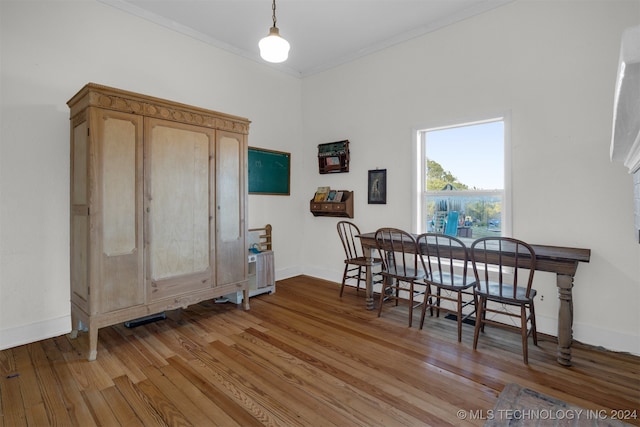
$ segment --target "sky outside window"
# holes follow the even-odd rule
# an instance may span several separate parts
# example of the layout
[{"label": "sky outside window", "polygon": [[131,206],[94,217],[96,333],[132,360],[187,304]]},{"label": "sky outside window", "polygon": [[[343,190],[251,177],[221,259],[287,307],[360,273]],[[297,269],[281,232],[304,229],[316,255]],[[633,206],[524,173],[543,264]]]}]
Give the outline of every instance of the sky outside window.
[{"label": "sky outside window", "polygon": [[426,154],[429,159],[435,161],[457,178],[459,182],[465,184],[471,189],[481,189],[485,190],[504,189],[504,125],[503,120],[491,122],[427,131],[426,136]]}]

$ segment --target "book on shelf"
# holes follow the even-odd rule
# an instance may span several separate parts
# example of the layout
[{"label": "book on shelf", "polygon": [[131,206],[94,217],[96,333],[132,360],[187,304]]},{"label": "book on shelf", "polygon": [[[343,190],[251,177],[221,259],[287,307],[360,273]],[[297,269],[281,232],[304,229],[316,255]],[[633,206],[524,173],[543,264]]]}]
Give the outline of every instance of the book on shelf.
[{"label": "book on shelf", "polygon": [[336,192],[335,190],[331,190],[328,194],[326,200],[330,202],[334,202],[335,200]]},{"label": "book on shelf", "polygon": [[341,191],[336,191],[335,196],[333,200],[335,202],[342,202],[343,196],[343,192]]},{"label": "book on shelf", "polygon": [[324,187],[318,187],[318,188],[314,196],[314,202],[322,202],[326,200],[328,195],[330,191],[330,187],[326,186],[322,186]]},{"label": "book on shelf", "polygon": [[340,166],[340,161],[339,157],[331,156],[333,157],[326,157],[326,165],[329,166]]}]

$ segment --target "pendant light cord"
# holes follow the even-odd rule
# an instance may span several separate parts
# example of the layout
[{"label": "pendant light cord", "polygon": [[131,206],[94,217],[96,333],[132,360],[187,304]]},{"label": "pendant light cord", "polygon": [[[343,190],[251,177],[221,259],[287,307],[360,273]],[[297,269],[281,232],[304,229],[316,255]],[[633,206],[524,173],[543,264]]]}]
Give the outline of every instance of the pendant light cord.
[{"label": "pendant light cord", "polygon": [[276,7],[275,0],[273,0],[272,5],[272,9],[273,13],[272,15],[273,23],[273,27],[276,27],[276,21],[277,23],[276,14]]}]

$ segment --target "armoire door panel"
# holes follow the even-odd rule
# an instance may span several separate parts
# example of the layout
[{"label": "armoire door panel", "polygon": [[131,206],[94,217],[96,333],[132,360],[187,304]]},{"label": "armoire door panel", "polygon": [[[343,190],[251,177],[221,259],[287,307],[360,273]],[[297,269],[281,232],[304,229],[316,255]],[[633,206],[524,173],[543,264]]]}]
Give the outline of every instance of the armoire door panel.
[{"label": "armoire door panel", "polygon": [[101,312],[108,312],[144,303],[144,284],[142,280],[142,231],[142,216],[138,207],[142,202],[142,151],[143,121],[141,117],[136,115],[99,109],[94,109],[92,113],[91,129],[90,134],[97,151],[95,168],[97,175],[95,205],[92,213],[95,223],[96,238],[91,240],[100,245],[101,259],[99,269],[93,273],[101,277],[102,283],[100,287],[92,290],[92,297],[96,300]]},{"label": "armoire door panel", "polygon": [[150,301],[154,301],[174,297],[198,290],[212,287],[212,273],[209,268],[204,271],[195,273],[184,276],[177,276],[169,278],[157,280],[152,280],[149,285]]},{"label": "armoire door panel", "polygon": [[70,278],[71,284],[71,300],[87,312],[89,308],[89,229],[88,184],[89,180],[88,176],[89,148],[88,125],[87,117],[84,113],[77,119],[77,123],[72,124],[71,141],[71,208],[71,222],[70,226],[71,236],[71,246],[70,250],[71,266]]},{"label": "armoire door panel", "polygon": [[103,250],[105,255],[109,257],[119,255],[132,254],[136,247],[136,125],[128,120],[123,120],[111,117],[105,117],[103,125],[104,131],[102,148],[103,170],[102,192],[103,198],[102,202],[103,236]]},{"label": "armoire door panel", "polygon": [[71,236],[71,299],[86,310],[88,306],[89,292],[88,260],[89,254],[89,219],[85,208],[72,213]]},{"label": "armoire door panel", "polygon": [[217,153],[219,159],[217,167],[218,177],[218,203],[219,207],[218,211],[219,225],[218,237],[221,242],[233,242],[243,237],[240,223],[241,195],[238,187],[238,183],[240,179],[241,165],[241,159],[238,155],[239,147],[239,142],[237,138],[222,135],[218,141]]},{"label": "armoire door panel", "polygon": [[158,289],[162,282],[174,278],[180,283],[187,284],[176,288],[184,292],[184,286],[197,288],[211,285],[211,280],[203,284],[200,273],[205,273],[211,276],[211,254],[210,225],[213,214],[210,207],[211,179],[211,162],[214,130],[156,119],[147,119],[146,174],[147,213],[149,263],[147,272],[151,285],[150,290],[154,299],[165,293]]},{"label": "armoire door panel", "polygon": [[216,253],[217,265],[217,284],[219,285],[237,282],[245,279],[247,266],[246,257],[245,232],[246,228],[244,215],[246,199],[246,167],[245,163],[246,141],[244,135],[225,131],[218,131],[216,135],[216,152],[217,198],[216,203],[218,212],[216,229],[217,233]]},{"label": "armoire door panel", "polygon": [[71,201],[72,205],[86,205],[88,202],[88,149],[88,125],[86,120],[80,123],[73,128],[72,139],[72,157],[71,161],[72,173],[72,182]]}]

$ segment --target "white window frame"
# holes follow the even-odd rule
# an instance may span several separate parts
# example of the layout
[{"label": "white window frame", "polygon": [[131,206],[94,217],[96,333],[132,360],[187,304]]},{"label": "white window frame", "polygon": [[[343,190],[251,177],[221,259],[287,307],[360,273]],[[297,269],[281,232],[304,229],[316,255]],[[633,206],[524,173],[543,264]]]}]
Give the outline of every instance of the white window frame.
[{"label": "white window frame", "polygon": [[426,190],[424,187],[426,182],[425,169],[426,154],[424,150],[424,143],[421,136],[422,132],[491,122],[502,120],[504,127],[504,197],[501,215],[502,236],[512,237],[512,184],[511,137],[511,115],[509,111],[498,114],[490,114],[480,117],[451,120],[443,122],[427,124],[413,128],[412,133],[413,164],[412,171],[412,231],[415,233],[426,232],[422,229],[424,221],[422,209],[425,205]]}]

